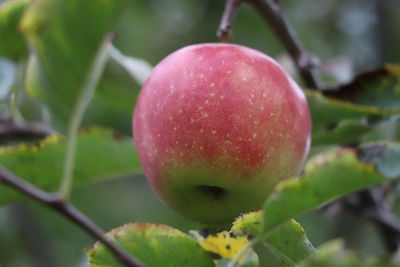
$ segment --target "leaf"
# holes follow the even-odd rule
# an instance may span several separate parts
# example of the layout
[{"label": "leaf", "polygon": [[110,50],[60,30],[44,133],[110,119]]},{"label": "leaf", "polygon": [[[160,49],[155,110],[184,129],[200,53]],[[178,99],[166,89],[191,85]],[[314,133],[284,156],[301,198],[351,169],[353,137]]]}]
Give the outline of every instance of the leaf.
[{"label": "leaf", "polygon": [[359,119],[365,117],[376,117],[381,118],[396,114],[400,114],[400,65],[385,65],[383,68],[359,74],[351,83],[334,88],[318,92],[309,90],[305,92],[307,97],[313,122],[314,132],[316,132],[322,128],[335,124],[344,119]]},{"label": "leaf", "polygon": [[[189,266],[198,267],[214,266],[211,255],[207,252],[192,238],[176,229],[166,225],[156,224],[132,223],[124,225],[109,232],[107,236],[116,242],[126,250],[145,264],[152,267],[162,267]],[[91,267],[115,267],[123,265],[116,262],[114,258],[106,248],[101,243],[97,242],[93,249],[87,250],[87,254]]]},{"label": "leaf", "polygon": [[389,260],[381,259],[377,257],[368,255],[364,255],[357,252],[345,249],[344,242],[341,240],[334,240],[322,245],[317,252],[313,254],[298,266],[301,267],[338,267],[336,266],[345,267],[399,267],[400,265],[389,262]]},{"label": "leaf", "polygon": [[0,58],[0,101],[5,100],[3,99],[7,96],[11,89],[15,79],[16,73],[16,68],[15,64],[11,61],[4,59]]},{"label": "leaf", "polygon": [[130,135],[132,131],[132,113],[138,96],[140,92],[140,86],[121,65],[109,59],[103,75],[98,85],[97,90],[85,114],[83,125],[99,125],[103,127],[110,127],[122,132]]},{"label": "leaf", "polygon": [[305,171],[303,177],[299,179],[293,178],[279,183],[273,192],[266,201],[263,208],[264,212],[262,234],[266,234],[275,229],[292,218],[298,216],[319,206],[329,201],[364,188],[378,184],[388,178],[393,178],[386,172],[382,172],[379,166],[374,162],[377,160],[382,160],[386,163],[381,166],[393,166],[382,159],[382,155],[387,155],[387,153],[399,153],[400,148],[398,144],[393,144],[390,146],[382,146],[382,151],[378,154],[372,154],[373,148],[372,142],[368,148],[362,149],[363,153],[369,155],[368,163],[363,159],[358,158],[359,153],[357,149],[349,148],[340,148],[317,155],[308,161],[305,167]]},{"label": "leaf", "polygon": [[400,65],[394,65],[386,64],[382,68],[376,69],[362,73],[356,76],[352,82],[326,91],[323,93],[327,96],[361,105],[380,108],[383,109],[393,109],[400,110]]},{"label": "leaf", "polygon": [[[76,166],[74,174],[74,186],[76,187],[104,180],[113,176],[118,176],[140,172],[140,163],[133,147],[132,141],[121,136],[111,130],[94,128],[87,131],[81,132],[78,139],[76,158]],[[66,139],[60,135],[51,135],[38,144],[29,145],[25,144],[0,148],[0,164],[13,173],[22,178],[47,191],[52,191],[58,188],[61,179],[63,167],[63,160],[66,148]],[[0,185],[0,206],[24,198],[18,192],[3,185]]]},{"label": "leaf", "polygon": [[31,0],[12,0],[0,5],[0,34],[1,38],[0,47],[0,55],[6,57],[16,60],[27,55],[27,49],[25,41],[22,34],[19,29],[19,24],[23,13],[27,7],[31,2]]},{"label": "leaf", "polygon": [[[311,243],[308,239],[304,230],[299,223],[292,219],[280,228],[270,234],[266,239],[262,240],[266,247],[283,263],[287,266],[295,266],[315,251]],[[236,234],[245,233],[255,236],[259,236],[261,229],[260,227],[263,214],[262,210],[257,212],[252,212],[242,215],[236,219],[230,231]]]},{"label": "leaf", "polygon": [[373,163],[379,171],[381,173],[387,177],[391,178],[395,178],[400,177],[400,143],[390,142],[381,142],[377,143],[368,143],[360,146],[358,150],[358,156],[361,161],[368,163]]},{"label": "leaf", "polygon": [[356,140],[361,136],[371,131],[372,127],[367,126],[363,123],[350,121],[344,121],[332,129],[329,129],[325,131],[319,131],[313,134],[312,139],[312,145],[333,145],[348,144]]},{"label": "leaf", "polygon": [[345,119],[360,119],[366,117],[386,117],[392,115],[400,114],[400,108],[396,109],[382,109],[380,108],[355,104],[335,98],[324,96],[322,92],[307,90],[305,92],[309,106],[314,129],[313,132],[317,132],[319,130]]},{"label": "leaf", "polygon": [[194,232],[191,233],[199,243],[205,250],[210,252],[214,257],[216,265],[220,267],[225,266],[229,266],[231,260],[234,260],[238,253],[240,253],[244,249],[249,249],[238,259],[234,266],[238,267],[251,266],[259,266],[258,256],[254,252],[253,250],[248,248],[250,241],[251,237],[243,234],[239,235],[235,235],[227,231],[223,231],[215,234],[210,234],[204,237]]},{"label": "leaf", "polygon": [[147,62],[145,60],[127,56],[122,54],[121,52],[114,47],[111,51],[111,57],[124,67],[130,74],[139,84],[143,85],[144,83],[150,75],[152,71],[152,66]]},{"label": "leaf", "polygon": [[36,66],[30,67],[29,79],[37,82],[34,87],[29,90],[48,107],[51,113],[57,120],[56,128],[64,130],[66,121],[68,121],[71,111],[74,106],[79,93],[102,41],[114,28],[125,4],[125,0],[106,1],[90,0],[83,1],[79,0],[36,0],[28,9],[23,18],[22,23],[22,30],[28,38],[36,56]]}]

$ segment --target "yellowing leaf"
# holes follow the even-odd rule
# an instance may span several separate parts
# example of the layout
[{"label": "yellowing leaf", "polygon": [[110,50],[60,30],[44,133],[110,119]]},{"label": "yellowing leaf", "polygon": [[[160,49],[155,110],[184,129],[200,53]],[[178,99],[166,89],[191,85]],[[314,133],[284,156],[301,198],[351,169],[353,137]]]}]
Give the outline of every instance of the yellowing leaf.
[{"label": "yellowing leaf", "polygon": [[[232,259],[244,248],[248,245],[250,241],[247,236],[238,236],[236,237],[232,234],[227,231],[223,231],[214,235],[209,235],[203,240],[199,242],[202,247],[206,250],[220,256],[221,258],[225,258]],[[239,259],[240,263],[243,259],[243,257]]]}]

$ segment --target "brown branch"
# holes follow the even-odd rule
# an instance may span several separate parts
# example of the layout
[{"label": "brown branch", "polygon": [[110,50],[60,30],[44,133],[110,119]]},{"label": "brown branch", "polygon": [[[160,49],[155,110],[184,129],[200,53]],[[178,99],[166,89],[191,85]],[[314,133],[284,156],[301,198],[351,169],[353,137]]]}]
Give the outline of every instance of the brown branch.
[{"label": "brown branch", "polygon": [[222,41],[226,42],[229,38],[236,11],[240,4],[244,2],[248,3],[254,7],[271,27],[274,32],[293,60],[306,86],[312,89],[320,89],[320,83],[314,68],[318,63],[318,59],[304,50],[293,29],[289,25],[283,16],[279,3],[279,1],[273,0],[227,0],[219,28],[218,35]]},{"label": "brown branch", "polygon": [[223,14],[221,20],[220,24],[218,28],[217,35],[223,43],[224,42],[228,42],[230,41],[232,25],[236,14],[237,9],[239,6],[243,1],[244,0],[227,0],[225,5],[225,9]]},{"label": "brown branch", "polygon": [[397,219],[391,212],[387,206],[386,206],[383,194],[383,190],[380,188],[372,188],[360,192],[350,197],[356,198],[356,201],[351,201],[345,198],[345,206],[357,214],[364,216],[366,219],[371,221],[379,231],[386,247],[391,253],[395,253],[399,247],[400,235],[400,225]]},{"label": "brown branch", "polygon": [[73,206],[72,204],[64,202],[56,195],[50,194],[43,191],[9,172],[1,166],[0,168],[0,183],[7,185],[28,196],[38,201],[66,217],[96,239],[97,239],[106,246],[120,263],[130,267],[142,267],[146,266],[138,260],[134,258],[121,248],[114,242],[105,236],[104,232],[86,216]]},{"label": "brown branch", "polygon": [[25,138],[40,139],[52,134],[57,133],[52,129],[44,124],[38,123],[27,122],[21,123],[16,121],[10,118],[0,118],[0,138],[4,140],[8,139]]}]

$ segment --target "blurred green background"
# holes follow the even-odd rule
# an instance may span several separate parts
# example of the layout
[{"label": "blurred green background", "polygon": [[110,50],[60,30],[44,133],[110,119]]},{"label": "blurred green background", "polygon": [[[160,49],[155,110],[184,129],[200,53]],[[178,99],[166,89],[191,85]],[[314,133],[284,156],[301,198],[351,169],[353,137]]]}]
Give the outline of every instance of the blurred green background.
[{"label": "blurred green background", "polygon": [[[327,86],[348,81],[355,73],[387,63],[400,63],[400,0],[327,0],[323,1],[309,0],[287,0],[282,2],[284,14],[298,34],[306,49],[319,57],[321,61],[320,69]],[[216,32],[224,6],[224,1],[208,0],[132,0],[119,22],[115,44],[124,54],[143,59],[154,65],[167,55],[180,47],[191,44],[217,41]],[[49,266],[86,266],[86,260],[83,249],[92,247],[94,241],[90,237],[64,218],[37,204],[27,203],[17,203],[4,207],[0,207],[0,267]],[[202,228],[205,226],[187,220],[177,215],[158,200],[152,192],[143,176],[121,177],[121,178],[78,189],[73,193],[72,202],[106,231],[129,222],[143,222],[164,223],[185,231]],[[384,250],[378,234],[372,225],[349,214],[331,217],[322,212],[316,212],[302,217],[300,221],[307,232],[310,240],[317,246],[332,238],[344,238],[350,248],[360,249],[368,253],[383,254]],[[232,42],[255,48],[274,57],[290,70],[291,67],[287,56],[269,28],[253,9],[244,4],[238,13],[233,32]],[[130,136],[130,114],[120,117],[110,116],[113,126]],[[262,266],[282,266],[269,253],[260,253]],[[24,115],[32,119],[39,119],[39,115],[32,111],[33,107],[29,106]],[[87,114],[85,125],[96,123],[96,114]],[[132,81],[132,90],[139,90],[139,85]],[[130,99],[132,111],[134,106],[134,99]]]}]

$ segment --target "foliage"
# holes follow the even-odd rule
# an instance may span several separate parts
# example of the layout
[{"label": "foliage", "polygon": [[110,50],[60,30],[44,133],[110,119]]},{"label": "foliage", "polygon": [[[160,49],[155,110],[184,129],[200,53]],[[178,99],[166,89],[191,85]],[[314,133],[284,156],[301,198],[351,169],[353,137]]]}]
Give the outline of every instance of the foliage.
[{"label": "foliage", "polygon": [[[79,188],[85,192],[97,193],[97,186],[105,188],[105,200],[112,210],[119,209],[113,199],[125,198],[121,192],[112,192],[112,183],[117,183],[119,177],[143,173],[129,134],[131,130],[131,115],[141,86],[151,71],[151,66],[147,61],[154,62],[170,51],[182,45],[174,39],[174,34],[181,37],[176,26],[167,26],[180,16],[186,16],[186,33],[185,42],[210,41],[204,34],[213,20],[204,21],[200,26],[195,26],[197,10],[203,5],[203,16],[222,15],[222,6],[211,1],[187,3],[182,1],[177,4],[188,13],[175,13],[169,3],[152,3],[100,0],[10,0],[0,4],[0,55],[18,65],[16,79],[12,91],[0,101],[0,111],[19,125],[29,125],[16,113],[29,118],[35,109],[42,110],[35,119],[47,124],[58,132],[41,139],[23,143],[20,134],[32,135],[37,132],[20,132],[22,128],[9,129],[0,119],[0,137],[6,137],[0,148],[0,165],[35,186],[49,192],[57,192],[61,181],[66,153],[69,149],[65,135],[84,86],[101,45],[114,35],[113,45],[95,94],[86,113],[76,145],[73,189],[79,196]],[[322,266],[400,266],[395,257],[364,252],[358,248],[347,248],[343,240],[331,240],[323,244],[314,245],[306,222],[302,223],[303,216],[328,205],[339,198],[359,192],[373,186],[385,188],[394,199],[397,194],[397,180],[400,176],[400,65],[386,64],[379,68],[361,72],[350,81],[319,90],[313,88],[305,89],[313,123],[312,156],[306,161],[303,173],[280,183],[266,200],[261,210],[239,215],[230,227],[210,228],[184,233],[190,223],[174,215],[167,219],[161,217],[158,222],[149,223],[118,221],[101,210],[107,208],[94,202],[87,210],[100,209],[104,220],[108,219],[112,222],[105,225],[109,228],[124,224],[108,232],[107,236],[148,266],[264,266],[263,253],[269,251],[268,265],[275,260],[277,266],[317,267]],[[86,251],[90,267],[122,266],[103,243],[99,242]],[[0,211],[17,206],[9,204],[26,200],[26,196],[0,183]],[[244,21],[241,27],[256,25],[255,32],[260,34],[266,30],[254,20],[255,15],[243,8]],[[233,40],[262,47],[266,44],[246,32],[246,37],[241,37],[242,31]],[[168,34],[147,30],[158,27],[155,21],[164,23]],[[157,6],[157,19],[148,22],[151,5]],[[125,56],[119,51],[120,47],[134,52],[136,58]],[[5,256],[0,237],[0,265]],[[139,195],[141,188],[132,188],[132,197]],[[130,213],[131,203],[125,203],[124,213]],[[83,251],[84,246],[76,241],[76,251]],[[160,206],[153,214],[163,214],[164,207]],[[8,216],[0,213],[0,235],[2,231],[2,218]],[[82,193],[90,202],[94,195]],[[138,199],[141,210],[148,208]],[[8,72],[0,68],[0,78]],[[149,26],[142,34],[141,24]],[[131,31],[136,40],[126,37]],[[135,16],[125,15],[126,10]],[[161,224],[166,221],[173,226]],[[188,35],[193,30],[196,36]]]}]

